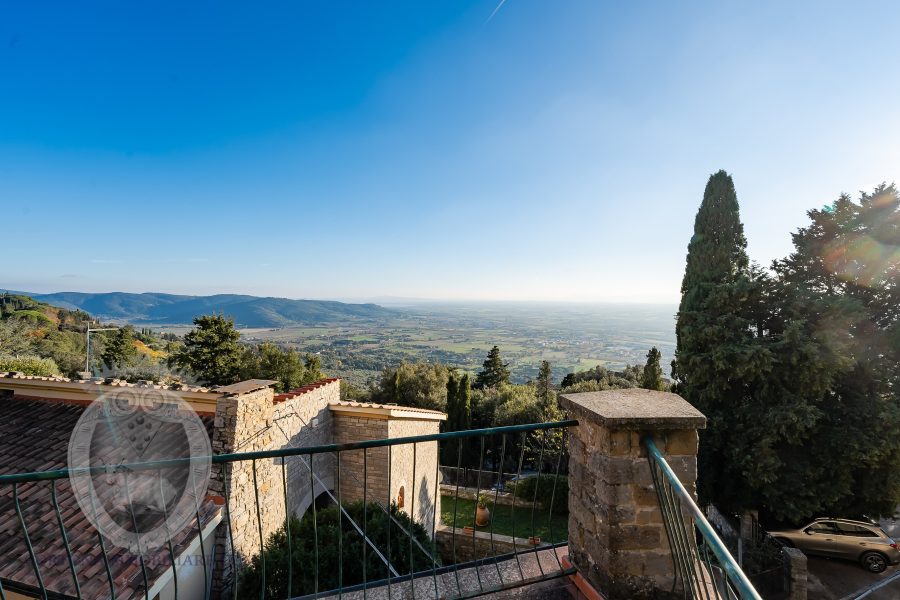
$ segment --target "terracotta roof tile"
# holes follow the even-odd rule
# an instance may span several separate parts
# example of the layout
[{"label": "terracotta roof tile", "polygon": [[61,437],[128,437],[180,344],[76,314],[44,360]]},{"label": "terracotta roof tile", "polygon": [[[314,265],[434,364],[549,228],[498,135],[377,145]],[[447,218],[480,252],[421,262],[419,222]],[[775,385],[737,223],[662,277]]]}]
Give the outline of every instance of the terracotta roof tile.
[{"label": "terracotta roof tile", "polygon": [[[58,469],[66,467],[68,441],[72,430],[85,407],[60,402],[13,398],[3,400],[3,418],[0,422],[0,474],[18,473]],[[51,498],[52,482],[43,481],[18,484],[21,509],[40,568],[44,585],[52,592],[75,597],[76,593]],[[96,531],[77,505],[68,478],[56,481],[58,503],[75,563],[82,595],[87,598],[108,597],[109,588]],[[36,587],[37,580],[30,560],[13,499],[12,484],[0,485],[0,578]],[[108,556],[116,588],[116,598],[143,598],[143,579],[137,557],[124,550],[107,544]],[[166,571],[169,552],[165,549],[152,556],[145,557],[150,585]],[[176,535],[173,543],[177,556],[197,534],[195,522]],[[201,520],[205,526],[219,511],[213,499],[207,499],[201,507]],[[208,432],[212,431],[212,418],[203,418]]]},{"label": "terracotta roof tile", "polygon": [[339,381],[339,378],[325,378],[312,383],[302,386],[274,396],[273,401],[275,403],[280,403],[319,388],[325,385]]}]

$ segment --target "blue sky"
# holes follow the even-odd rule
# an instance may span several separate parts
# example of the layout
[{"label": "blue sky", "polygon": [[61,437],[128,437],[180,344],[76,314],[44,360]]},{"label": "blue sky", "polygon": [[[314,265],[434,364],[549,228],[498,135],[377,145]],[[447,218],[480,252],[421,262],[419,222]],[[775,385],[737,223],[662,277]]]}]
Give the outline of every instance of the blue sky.
[{"label": "blue sky", "polygon": [[900,177],[900,48],[895,40],[900,4],[889,2],[624,2],[507,0],[490,21],[496,0],[440,2],[3,3],[0,7],[0,214],[4,243],[0,287],[38,291],[159,291],[197,294],[228,292],[315,298],[413,297],[455,299],[676,302],[693,220],[708,175],[722,167],[734,175],[752,258],[765,263],[790,251],[790,232],[805,223],[805,210]]}]

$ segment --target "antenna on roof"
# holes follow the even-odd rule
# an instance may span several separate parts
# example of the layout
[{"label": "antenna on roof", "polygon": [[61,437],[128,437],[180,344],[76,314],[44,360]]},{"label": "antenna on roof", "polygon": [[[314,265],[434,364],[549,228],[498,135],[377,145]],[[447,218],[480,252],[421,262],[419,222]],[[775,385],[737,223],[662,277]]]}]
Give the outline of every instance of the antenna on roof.
[{"label": "antenna on roof", "polygon": [[93,376],[90,366],[90,334],[94,332],[110,331],[114,331],[120,328],[97,328],[91,329],[89,321],[86,327],[86,356],[85,371],[82,373],[83,379],[89,379]]}]

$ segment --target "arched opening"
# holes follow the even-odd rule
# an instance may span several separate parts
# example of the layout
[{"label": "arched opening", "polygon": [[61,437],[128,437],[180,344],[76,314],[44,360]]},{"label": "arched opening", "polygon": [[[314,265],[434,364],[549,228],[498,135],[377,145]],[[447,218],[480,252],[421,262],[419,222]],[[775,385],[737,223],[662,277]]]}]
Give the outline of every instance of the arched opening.
[{"label": "arched opening", "polygon": [[396,502],[398,508],[404,508],[405,500],[405,486],[400,486]]}]

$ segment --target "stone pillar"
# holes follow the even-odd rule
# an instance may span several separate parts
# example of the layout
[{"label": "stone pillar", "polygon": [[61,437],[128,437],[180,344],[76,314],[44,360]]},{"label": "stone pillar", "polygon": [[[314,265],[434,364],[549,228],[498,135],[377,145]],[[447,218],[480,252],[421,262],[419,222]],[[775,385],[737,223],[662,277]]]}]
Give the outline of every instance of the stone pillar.
[{"label": "stone pillar", "polygon": [[698,429],[705,427],[706,418],[677,394],[639,389],[626,389],[562,395],[560,404],[580,425],[570,429],[568,440],[570,484],[569,505],[569,551],[572,563],[608,600],[661,597],[673,589],[674,570],[670,549],[651,476],[646,450],[640,440],[650,435],[686,489],[694,494],[697,468]]},{"label": "stone pillar", "polygon": [[808,581],[807,558],[803,552],[795,548],[785,547],[783,550],[783,560],[785,564],[785,588],[788,593],[787,600],[807,600],[807,587]]}]

